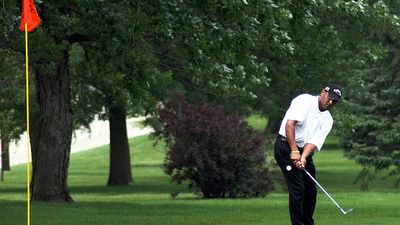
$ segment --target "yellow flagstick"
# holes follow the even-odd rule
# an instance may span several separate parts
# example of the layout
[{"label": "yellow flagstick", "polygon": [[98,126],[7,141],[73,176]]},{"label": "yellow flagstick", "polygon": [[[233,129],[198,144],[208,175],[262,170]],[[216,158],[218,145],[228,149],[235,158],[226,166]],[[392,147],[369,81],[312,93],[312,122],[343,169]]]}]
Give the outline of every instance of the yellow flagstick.
[{"label": "yellow flagstick", "polygon": [[26,63],[26,117],[27,129],[26,134],[27,132],[27,225],[30,225],[30,123],[29,119],[30,115],[29,110],[29,85],[28,54],[28,30],[27,23],[25,23],[25,51],[26,55],[25,59]]}]

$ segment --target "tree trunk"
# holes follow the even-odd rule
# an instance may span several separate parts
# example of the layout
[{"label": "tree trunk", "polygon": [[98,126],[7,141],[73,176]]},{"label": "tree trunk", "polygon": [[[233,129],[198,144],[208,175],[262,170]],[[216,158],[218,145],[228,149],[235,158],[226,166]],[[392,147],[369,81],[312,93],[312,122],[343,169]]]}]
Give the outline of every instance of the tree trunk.
[{"label": "tree trunk", "polygon": [[9,144],[10,140],[8,136],[3,134],[0,135],[1,143],[1,172],[0,179],[2,183],[4,180],[4,171],[10,171],[10,165],[9,148]]},{"label": "tree trunk", "polygon": [[1,134],[1,158],[2,162],[1,163],[3,172],[4,171],[10,171],[10,163],[9,150],[9,146],[10,140],[8,136],[3,134]]},{"label": "tree trunk", "polygon": [[72,131],[72,117],[70,105],[69,72],[68,68],[69,60],[68,50],[64,50],[63,54],[59,62],[55,62],[56,66],[56,71],[51,69],[53,62],[36,62],[35,66],[36,84],[36,88],[38,93],[39,111],[39,115],[33,123],[33,128],[31,132],[32,165],[31,196],[32,201],[61,202],[72,202],[67,183]]},{"label": "tree trunk", "polygon": [[110,168],[108,182],[107,186],[124,185],[129,185],[133,181],[132,177],[131,168],[130,152],[127,134],[126,117],[126,111],[121,107],[115,106],[109,107],[110,142]]}]

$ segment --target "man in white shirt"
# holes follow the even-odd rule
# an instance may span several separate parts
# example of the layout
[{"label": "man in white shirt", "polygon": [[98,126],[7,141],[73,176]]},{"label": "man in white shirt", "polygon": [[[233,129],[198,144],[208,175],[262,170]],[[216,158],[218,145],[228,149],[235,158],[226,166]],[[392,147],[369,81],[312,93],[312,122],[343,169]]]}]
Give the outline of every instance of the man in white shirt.
[{"label": "man in white shirt", "polygon": [[[282,121],[277,139],[275,143],[275,158],[283,174],[288,187],[289,197],[289,208],[292,225],[314,225],[313,215],[316,203],[317,190],[315,184],[310,177],[307,176],[303,169],[306,169],[315,179],[315,167],[312,158],[314,151],[319,151],[331,129],[333,124],[333,120],[329,110],[341,99],[342,93],[340,86],[332,84],[328,84],[321,92],[319,96],[315,96],[307,94],[302,94],[293,99]],[[292,166],[293,170],[286,170],[287,166]]]}]

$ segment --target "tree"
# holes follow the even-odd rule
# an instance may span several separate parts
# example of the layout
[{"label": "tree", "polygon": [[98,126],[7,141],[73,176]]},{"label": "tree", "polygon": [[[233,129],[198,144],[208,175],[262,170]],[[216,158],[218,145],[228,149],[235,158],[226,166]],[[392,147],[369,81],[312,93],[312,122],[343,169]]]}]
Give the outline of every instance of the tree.
[{"label": "tree", "polygon": [[[364,11],[365,2],[317,1],[303,4],[293,1],[276,2],[264,0],[255,1],[249,4],[245,1],[207,1],[202,3],[190,1],[111,1],[93,2],[76,0],[78,1],[37,2],[37,7],[43,22],[40,28],[30,35],[31,51],[31,60],[38,98],[38,113],[33,116],[34,128],[31,135],[33,158],[32,200],[71,202],[67,182],[71,133],[75,126],[72,121],[86,123],[97,114],[118,120],[115,130],[123,130],[124,116],[153,113],[157,101],[165,101],[166,92],[176,89],[184,90],[191,100],[205,102],[212,101],[221,103],[237,111],[246,111],[247,105],[273,113],[272,107],[264,107],[261,101],[254,107],[254,100],[263,95],[272,96],[266,104],[283,102],[279,96],[289,97],[293,90],[291,82],[313,78],[323,81],[325,68],[334,71],[335,67],[354,63],[361,64],[364,54],[351,61],[348,57],[330,61],[346,55],[347,42],[335,34],[339,30],[332,26],[334,19],[346,19],[342,25],[345,31],[351,31],[351,20],[359,14],[367,16],[372,12]],[[0,28],[5,35],[0,38],[0,46],[21,53],[22,34],[17,37],[18,17],[1,15],[5,25]],[[130,163],[127,157],[126,138],[122,137],[115,146],[124,150],[117,154],[123,161],[123,181],[115,181],[115,185],[130,183]],[[285,78],[269,93],[263,91],[281,75]],[[14,15],[19,14],[18,3],[5,1]],[[80,54],[77,60],[84,63],[73,64],[84,68],[71,67],[71,55]],[[375,16],[385,15],[379,1]],[[327,44],[315,45],[312,39],[327,40]],[[312,63],[316,56],[320,61],[324,67]],[[86,73],[81,79],[76,79],[77,71]],[[343,46],[345,42],[346,46],[341,52],[334,46]],[[90,101],[90,107],[83,107],[85,101]],[[77,115],[87,115],[88,119],[81,117]],[[327,45],[330,51],[323,50]],[[72,110],[76,113],[74,121]],[[81,91],[74,87],[82,87]],[[106,111],[101,111],[103,105]],[[319,72],[307,73],[314,70]],[[318,35],[322,31],[325,35]]]},{"label": "tree", "polygon": [[288,44],[293,50],[285,52],[275,50],[274,46],[265,46],[259,49],[258,54],[266,61],[269,66],[270,83],[269,88],[256,87],[255,93],[258,97],[254,103],[254,108],[258,110],[269,119],[267,131],[276,134],[284,112],[293,97],[301,93],[319,93],[326,84],[332,82],[345,85],[351,77],[354,71],[360,67],[360,63],[366,55],[356,54],[361,48],[355,44],[363,38],[352,29],[357,29],[352,24],[357,23],[362,12],[362,2],[324,1],[311,1],[305,2],[291,1],[277,3],[277,7],[284,7],[288,20],[280,24],[286,32]]},{"label": "tree", "polygon": [[[194,2],[169,1],[159,3],[166,13],[161,15],[163,20],[167,22],[165,28],[167,36],[161,36],[160,45],[160,69],[171,71],[175,90],[185,91],[188,98],[195,102],[207,102],[211,101],[223,104],[233,109],[244,108],[240,102],[244,99],[251,99],[256,97],[252,91],[254,85],[258,84],[266,87],[268,83],[267,65],[255,54],[258,45],[267,43],[269,37],[277,40],[276,47],[285,48],[285,38],[283,33],[271,31],[274,21],[283,19],[274,13],[273,3],[268,1],[256,1],[251,4],[247,4],[242,1],[208,1],[204,3]],[[264,29],[272,33],[268,36],[263,36]]]},{"label": "tree", "polygon": [[25,118],[25,105],[24,99],[25,95],[24,88],[24,77],[20,75],[22,71],[20,67],[21,63],[21,59],[14,55],[10,51],[4,50],[0,50],[0,123],[1,156],[2,171],[10,171],[10,162],[9,145],[12,140],[19,140],[20,136],[24,131],[26,125]]},{"label": "tree", "polygon": [[[75,35],[76,27],[82,26],[79,20],[73,19],[75,15],[72,11],[70,3],[61,1],[56,3],[42,2],[37,6],[42,22],[41,26],[34,31],[30,36],[30,43],[35,43],[31,47],[30,61],[32,70],[34,75],[38,100],[38,114],[32,116],[31,142],[32,156],[32,172],[31,189],[32,193],[31,198],[34,201],[67,202],[73,201],[70,195],[67,181],[72,131],[72,116],[70,99],[69,72],[69,50],[73,42],[79,41],[79,36]],[[23,43],[21,34],[19,41],[18,43]]]},{"label": "tree", "polygon": [[323,86],[330,82],[345,84],[354,68],[358,66],[364,55],[353,59],[354,42],[349,42],[351,27],[352,20],[363,12],[363,3],[359,2],[325,1],[298,2],[294,1],[283,1],[277,2],[259,0],[247,4],[242,1],[210,1],[203,5],[199,5],[195,2],[170,1],[161,5],[167,13],[163,15],[168,23],[166,27],[168,36],[162,39],[160,64],[162,69],[171,69],[175,90],[184,91],[192,102],[204,102],[211,101],[223,104],[229,109],[246,113],[252,110],[261,111],[268,119],[271,132],[275,130],[290,99],[300,92],[319,92]]},{"label": "tree", "polygon": [[[201,98],[204,101],[211,98],[215,100],[222,96],[225,103],[234,102],[239,106],[239,101],[235,101],[236,96],[243,96],[247,98],[252,95],[249,89],[254,83],[266,84],[267,80],[265,76],[266,67],[251,54],[257,41],[261,39],[258,35],[262,27],[258,27],[256,17],[252,15],[262,8],[254,4],[248,7],[241,1],[218,3],[209,2],[210,7],[205,7],[196,3],[182,3],[178,1],[153,1],[149,2],[121,2],[117,4],[108,4],[107,10],[99,8],[90,16],[96,25],[91,35],[102,34],[96,40],[95,44],[86,43],[82,46],[86,69],[79,68],[77,80],[82,81],[81,85],[74,83],[80,96],[95,94],[105,108],[105,115],[119,120],[121,125],[125,125],[125,115],[145,114],[153,113],[157,101],[163,101],[168,92],[176,88],[185,87],[194,100]],[[110,151],[111,156],[109,184],[125,185],[129,183],[129,149],[115,155],[112,145]],[[115,131],[124,129],[123,126],[116,129],[111,129],[111,139]],[[98,107],[90,113],[102,113]],[[113,165],[118,165],[115,171]],[[195,53],[201,50],[202,54]],[[234,71],[229,67],[235,67]],[[121,133],[115,136],[120,137]]]},{"label": "tree", "polygon": [[[400,186],[400,180],[399,176],[400,166],[400,137],[398,132],[400,117],[399,104],[398,100],[400,85],[398,74],[400,50],[399,41],[397,35],[399,28],[399,24],[398,10],[400,6],[396,1],[381,1],[368,5],[369,14],[373,16],[363,18],[364,24],[361,30],[365,41],[358,43],[369,50],[369,57],[365,58],[365,66],[357,72],[349,84],[348,95],[352,97],[345,102],[344,110],[349,112],[342,116],[340,123],[342,127],[341,131],[342,135],[342,139],[345,149],[345,156],[353,160],[362,165],[363,169],[359,174],[355,181],[361,181],[361,188],[365,190],[368,189],[368,182],[374,177],[370,170],[381,171],[387,169],[391,169],[389,175],[397,176],[395,183],[396,188]],[[364,25],[369,23],[369,27]]]},{"label": "tree", "polygon": [[[91,4],[84,1],[51,3],[45,2],[38,4],[39,13],[42,19],[42,25],[31,39],[35,43],[47,43],[34,50],[31,59],[35,76],[38,95],[39,107],[38,117],[34,119],[34,130],[31,135],[33,164],[32,189],[32,200],[69,202],[73,200],[69,193],[67,182],[71,137],[73,126],[72,110],[74,106],[76,115],[89,110],[99,111],[98,99],[89,98],[93,107],[88,107],[78,110],[78,105],[70,105],[74,103],[82,104],[83,91],[70,93],[70,83],[71,75],[70,54],[75,54],[74,47],[77,42],[86,52],[84,59],[88,60],[85,65],[89,65],[91,62],[100,63],[97,67],[101,73],[94,75],[95,79],[102,75],[108,76],[89,83],[79,85],[78,87],[86,86],[90,90],[100,87],[103,92],[107,112],[110,117],[111,141],[111,154],[117,156],[117,161],[111,159],[111,164],[109,184],[114,185],[126,184],[131,181],[130,162],[126,130],[124,129],[126,112],[126,91],[123,87],[124,84],[133,84],[141,86],[128,77],[118,68],[126,65],[117,60],[119,52],[126,51],[124,44],[129,44],[130,39],[122,42],[123,38],[131,37],[129,33],[125,32],[113,39],[112,34],[125,28],[128,21],[116,21],[126,15],[122,9],[132,9],[131,7],[123,8],[129,1],[121,3],[105,2],[98,4]],[[91,112],[88,119],[76,118],[75,122],[80,122],[86,126],[95,113]],[[110,45],[110,40],[116,41],[115,45]],[[79,81],[86,81],[91,79],[87,77]],[[100,90],[95,90],[94,97]],[[107,61],[111,58],[116,60]],[[107,78],[113,82],[108,82]],[[80,124],[75,124],[76,128]],[[93,29],[85,29],[89,27]]]},{"label": "tree", "polygon": [[[72,129],[72,118],[70,102],[69,77],[69,49],[72,43],[83,41],[75,28],[82,27],[81,20],[74,19],[73,6],[72,2],[62,2],[55,3],[41,2],[36,4],[42,23],[40,27],[30,34],[30,57],[31,69],[30,74],[34,76],[35,82],[30,82],[36,85],[37,105],[34,97],[31,106],[31,127],[32,173],[31,188],[32,192],[31,199],[37,201],[71,202],[72,200],[68,190],[67,179]],[[22,56],[24,52],[23,45],[23,36],[18,29],[19,18],[15,16],[20,14],[20,2],[6,1],[2,3],[8,6],[2,22],[2,31],[5,35],[0,41],[2,49],[9,51],[13,54]],[[17,121],[21,121],[26,117],[21,115]],[[14,108],[22,109],[26,107],[19,106]]]},{"label": "tree", "polygon": [[19,135],[22,134],[25,126],[22,109],[24,104],[23,98],[24,94],[23,92],[22,77],[18,76],[20,70],[21,60],[11,51],[3,47],[12,42],[9,40],[15,38],[17,32],[11,32],[15,29],[13,26],[15,17],[13,17],[14,13],[17,13],[17,8],[14,4],[6,4],[9,2],[3,2],[4,9],[0,16],[0,33],[2,33],[0,40],[0,137],[2,145],[1,148],[2,170],[10,170],[9,160],[9,145],[10,141],[19,139]]},{"label": "tree", "polygon": [[91,18],[95,28],[90,35],[102,34],[92,43],[86,43],[75,47],[79,60],[75,60],[73,70],[73,86],[74,104],[78,106],[75,111],[78,119],[92,115],[99,114],[101,119],[108,119],[110,123],[110,171],[107,185],[127,185],[132,182],[131,163],[126,127],[126,116],[145,114],[145,109],[148,105],[155,104],[148,92],[148,88],[156,86],[156,78],[160,75],[156,67],[156,62],[151,43],[153,38],[147,37],[154,27],[148,22],[153,16],[146,13],[147,3],[141,2],[123,1],[125,2],[112,3],[97,9]]}]

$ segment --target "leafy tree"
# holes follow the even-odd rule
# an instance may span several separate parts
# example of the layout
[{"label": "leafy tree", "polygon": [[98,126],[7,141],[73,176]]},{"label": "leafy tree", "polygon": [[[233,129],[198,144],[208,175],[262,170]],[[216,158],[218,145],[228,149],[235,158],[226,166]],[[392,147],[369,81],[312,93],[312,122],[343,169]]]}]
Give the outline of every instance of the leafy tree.
[{"label": "leafy tree", "polygon": [[277,2],[260,0],[247,3],[240,1],[209,1],[203,5],[193,2],[170,1],[160,5],[167,9],[164,20],[168,21],[167,32],[169,36],[164,38],[161,46],[165,57],[160,59],[161,68],[169,68],[173,73],[174,90],[185,91],[187,96],[194,102],[211,101],[223,104],[229,109],[246,113],[253,109],[260,111],[269,119],[269,131],[275,130],[290,99],[300,92],[311,92],[318,93],[327,82],[345,84],[353,70],[358,67],[365,55],[358,55],[355,59],[352,49],[358,52],[359,48],[354,46],[355,41],[349,41],[356,32],[352,32],[352,20],[362,13],[367,15],[371,12],[363,12],[363,2],[323,1],[281,1]]},{"label": "leafy tree", "polygon": [[[364,63],[364,67],[355,73],[349,85],[348,92],[349,97],[343,108],[349,113],[343,115],[340,122],[342,135],[342,139],[345,149],[345,155],[363,166],[363,170],[359,174],[356,180],[361,182],[362,189],[368,189],[368,182],[374,177],[370,170],[381,171],[385,169],[391,169],[389,175],[398,176],[394,186],[399,187],[400,181],[399,175],[400,167],[399,161],[400,159],[400,137],[398,133],[400,112],[398,99],[399,93],[400,81],[398,76],[399,70],[399,41],[397,35],[400,23],[398,16],[398,11],[400,5],[394,1],[380,1],[368,5],[369,14],[374,16],[363,18],[364,24],[361,30],[365,41],[359,43],[370,52]],[[365,24],[371,24],[366,27]]]},{"label": "leafy tree", "polygon": [[[167,22],[158,44],[162,54],[159,58],[160,69],[172,71],[172,85],[166,88],[185,92],[190,101],[197,102],[216,102],[224,105],[232,110],[247,110],[243,104],[243,100],[250,101],[256,97],[253,92],[253,88],[256,84],[267,88],[268,80],[268,65],[255,54],[259,46],[275,40],[274,45],[280,49],[287,49],[285,33],[277,29],[273,30],[275,20],[286,20],[280,13],[280,9],[275,12],[273,1],[260,0],[247,4],[243,1],[207,1],[203,2],[189,1],[174,1],[160,2],[160,7],[167,13],[161,14],[162,20]],[[161,94],[160,98],[162,99],[167,95]]]},{"label": "leafy tree", "polygon": [[24,85],[21,69],[22,61],[18,54],[10,50],[5,48],[17,35],[17,33],[11,31],[15,30],[14,25],[16,26],[15,21],[18,10],[14,3],[10,4],[8,1],[4,1],[2,13],[0,13],[0,95],[0,137],[2,145],[1,147],[2,169],[9,170],[9,143],[13,140],[18,140],[21,133],[22,134],[26,126],[24,110]]},{"label": "leafy tree", "polygon": [[[131,179],[124,127],[124,116],[153,113],[156,102],[164,100],[170,90],[183,89],[191,101],[216,102],[226,105],[231,109],[246,111],[248,106],[261,110],[272,119],[283,109],[282,103],[293,95],[294,89],[314,90],[321,87],[328,73],[332,80],[338,80],[341,75],[352,74],[351,66],[357,69],[363,68],[369,59],[374,57],[375,51],[361,38],[369,28],[374,29],[387,18],[387,6],[395,5],[394,1],[367,2],[363,1],[279,1],[259,0],[250,2],[238,0],[230,1],[99,1],[63,1],[54,2],[36,2],[39,13],[43,21],[41,27],[30,35],[32,72],[35,76],[35,82],[38,98],[38,114],[33,115],[34,128],[31,135],[33,158],[32,200],[45,201],[71,201],[67,184],[71,131],[81,123],[86,124],[98,113],[104,118],[114,118],[118,124],[112,130],[112,137],[122,137],[112,149],[125,149],[117,154],[122,160],[123,180],[113,181],[115,172],[110,172],[109,184],[126,184]],[[22,36],[18,30],[19,2],[6,0],[7,14],[1,14],[1,25],[0,47],[22,53]],[[366,18],[378,18],[380,22],[376,23]],[[355,35],[356,41],[346,41]],[[111,168],[118,163],[112,160]],[[336,73],[338,67],[342,69],[340,73]],[[357,57],[351,57],[355,51]],[[379,36],[380,32],[371,34]]]},{"label": "leafy tree", "polygon": [[167,148],[164,170],[167,174],[172,176],[172,180],[177,183],[189,182],[189,187],[199,189],[205,198],[243,197],[248,196],[265,196],[272,188],[272,183],[266,163],[265,154],[263,150],[263,138],[260,134],[256,135],[243,119],[234,114],[228,114],[222,107],[211,104],[194,105],[189,103],[181,96],[174,96],[158,113],[160,122],[162,126],[155,135],[165,139]]},{"label": "leafy tree", "polygon": [[[227,2],[208,2],[209,7],[193,2],[168,1],[150,2],[122,2],[114,5],[109,3],[106,11],[101,7],[90,14],[95,24],[93,34],[101,34],[94,43],[83,43],[82,47],[85,57],[80,57],[87,62],[83,68],[77,65],[76,78],[81,84],[74,83],[80,101],[93,93],[106,110],[104,116],[111,115],[116,109],[120,115],[129,115],[154,113],[154,107],[158,100],[163,100],[169,91],[184,88],[194,101],[211,99],[226,103],[235,102],[236,108],[241,102],[235,97],[252,98],[251,88],[254,83],[267,85],[266,66],[250,53],[263,37],[259,35],[263,27],[258,25],[257,16],[266,15],[273,9],[271,5],[267,13],[255,4],[247,5],[241,1]],[[129,184],[129,155],[125,153],[118,153],[114,156],[128,161],[114,160],[113,148],[111,145],[111,160],[109,184]],[[113,165],[125,165],[123,170],[113,170]],[[90,113],[102,113],[98,107]],[[119,116],[121,124],[125,121],[124,117]],[[124,127],[118,127],[116,131],[123,131]],[[95,105],[82,103],[76,102],[80,105]],[[276,31],[278,40],[281,34]],[[81,115],[91,115],[86,112]],[[110,181],[112,178],[120,181]],[[118,138],[123,134],[117,133]],[[115,134],[112,128],[111,135]],[[108,26],[102,26],[105,22]]]},{"label": "leafy tree", "polygon": [[[162,27],[171,27],[163,22],[170,22],[171,18],[165,21],[157,15],[171,15],[177,11],[170,5],[164,9],[166,2],[102,2],[98,4],[91,4],[85,1],[72,2],[62,1],[57,3],[41,2],[37,4],[38,10],[43,22],[40,28],[31,36],[31,43],[39,43],[40,48],[31,47],[31,60],[33,71],[35,75],[39,101],[39,112],[38,117],[33,119],[35,129],[31,136],[33,154],[33,175],[32,186],[33,200],[58,201],[71,201],[67,186],[67,174],[71,133],[73,128],[71,111],[70,72],[71,49],[75,43],[79,43],[85,51],[87,63],[99,63],[91,68],[104,68],[97,65],[107,66],[105,70],[95,75],[109,75],[94,80],[86,79],[88,90],[98,87],[105,90],[102,94],[106,96],[106,109],[110,112],[117,112],[118,121],[122,121],[130,105],[138,103],[132,110],[138,113],[151,108],[155,101],[146,90],[146,86],[156,89],[159,79],[154,79],[147,75],[165,74],[167,80],[169,72],[159,73],[151,66],[154,62],[153,51],[149,43],[153,43],[157,48],[164,39],[157,39],[161,35],[166,36]],[[44,167],[51,167],[55,174],[64,174],[56,179],[51,179],[54,183],[47,183],[42,181],[52,177]],[[185,19],[170,25],[175,29],[184,28]],[[196,10],[197,4],[187,8],[182,5],[181,10],[185,11]],[[176,42],[168,42],[169,47],[180,43],[184,36]],[[205,37],[206,28],[197,32]],[[224,76],[215,76],[223,83]],[[217,65],[219,72],[226,66]],[[127,159],[125,150],[120,158]],[[45,187],[56,187],[50,191]],[[79,119],[78,121],[86,122],[89,120]],[[15,33],[16,29],[12,30],[8,33]],[[73,100],[77,100],[74,92]],[[222,9],[227,4],[221,4]],[[59,161],[53,158],[63,158]],[[14,24],[18,23],[15,17]],[[236,7],[235,12],[240,12]],[[239,2],[235,2],[235,8]],[[213,27],[207,27],[209,31]],[[127,165],[126,162],[119,165]],[[129,165],[123,167],[129,169]],[[17,49],[15,43],[13,48]],[[191,59],[182,62],[195,60]],[[94,110],[98,110],[97,105]]]},{"label": "leafy tree", "polygon": [[[60,1],[58,2],[37,2],[36,5],[40,16],[42,20],[41,26],[30,34],[30,60],[32,71],[31,75],[34,75],[38,102],[38,108],[37,113],[32,113],[31,135],[32,165],[31,198],[34,201],[72,202],[67,181],[72,131],[72,116],[70,99],[69,72],[69,51],[72,44],[81,41],[76,29],[83,26],[81,22],[73,11],[72,2]],[[9,48],[22,53],[23,34],[20,33],[15,41],[10,44]],[[16,27],[10,32],[19,32]],[[15,18],[15,25],[19,22]]]},{"label": "leafy tree", "polygon": [[101,119],[108,119],[110,123],[110,171],[107,185],[127,185],[132,182],[131,164],[126,127],[126,117],[145,114],[146,109],[156,104],[149,92],[149,88],[156,88],[162,76],[156,68],[156,61],[152,44],[154,27],[151,23],[151,19],[156,16],[151,14],[154,6],[149,7],[150,2],[123,1],[116,3],[107,3],[107,8],[103,5],[93,9],[90,19],[94,24],[95,29],[89,34],[93,40],[74,47],[74,61],[72,66],[73,100],[75,106],[76,118],[83,122],[93,120],[93,115],[98,114]]},{"label": "leafy tree", "polygon": [[[72,126],[72,118],[70,102],[69,77],[69,48],[73,43],[82,41],[77,33],[76,27],[82,27],[81,20],[72,18],[77,15],[73,13],[73,2],[58,1],[60,2],[35,2],[42,21],[42,25],[29,35],[30,47],[30,73],[36,82],[30,82],[36,86],[33,90],[37,91],[37,98],[31,98],[31,127],[32,173],[31,187],[32,193],[31,200],[36,201],[45,201],[68,202],[72,201],[68,188],[67,182]],[[21,1],[3,1],[3,5],[7,6],[2,15],[5,20],[1,20],[1,32],[5,35],[0,39],[1,49],[22,57],[24,53],[23,42],[23,35],[18,29]],[[25,120],[25,114],[18,115],[14,113],[19,121]],[[18,106],[12,110],[26,108]],[[25,127],[18,123],[17,128]],[[10,64],[6,67],[11,68],[14,64]]]},{"label": "leafy tree", "polygon": [[[32,189],[32,200],[68,202],[72,201],[68,188],[67,181],[71,136],[73,125],[72,109],[75,109],[75,128],[82,124],[87,126],[94,114],[100,112],[101,107],[95,97],[101,96],[110,115],[111,134],[111,149],[123,163],[113,160],[111,166],[110,175],[109,184],[121,184],[121,180],[111,181],[121,177],[124,181],[131,182],[130,161],[126,130],[125,118],[127,109],[128,92],[122,86],[130,88],[134,85],[141,88],[145,78],[140,84],[132,77],[126,76],[139,74],[138,80],[146,77],[147,73],[140,72],[139,67],[131,69],[136,65],[146,61],[146,56],[134,58],[135,52],[127,51],[127,47],[140,46],[135,40],[130,39],[131,35],[130,30],[118,33],[131,24],[132,19],[140,20],[140,18],[125,18],[124,15],[130,15],[127,10],[133,10],[129,0],[122,3],[104,2],[100,4],[94,4],[84,1],[62,1],[57,3],[41,2],[36,4],[42,20],[42,26],[29,36],[31,43],[36,43],[31,49],[31,62],[36,81],[39,105],[39,113],[33,117],[33,126],[31,137],[33,164]],[[72,71],[72,75],[81,74],[76,72],[79,68],[80,54],[76,44],[80,45],[85,51],[83,59],[87,60],[85,66],[94,62],[99,64],[91,68],[101,68],[100,73],[95,76],[73,81],[78,86],[74,88],[71,102],[70,84],[71,71],[71,54],[78,59],[73,59],[74,67]],[[9,44],[8,48],[22,52],[17,43],[23,42],[21,38],[17,42]],[[126,59],[127,64],[122,63],[118,54],[129,55]],[[139,95],[136,99],[143,101],[145,93]],[[86,90],[90,90],[90,96],[81,94]],[[99,86],[102,88],[102,93],[95,89]],[[90,107],[81,107],[85,103],[89,103]],[[78,91],[78,88],[84,86],[88,88]],[[16,29],[10,29],[9,33],[15,33]],[[146,48],[137,51],[147,53]],[[122,35],[117,35],[113,38],[114,32]],[[110,45],[110,40],[114,41],[114,45]],[[92,78],[97,80],[87,83]],[[118,170],[122,164],[123,171]],[[79,85],[79,81],[86,82]],[[121,176],[122,172],[128,176]]]},{"label": "leafy tree", "polygon": [[281,1],[276,6],[283,8],[288,20],[279,24],[285,31],[291,51],[284,52],[274,51],[274,46],[267,46],[260,48],[258,53],[264,60],[268,62],[270,82],[269,88],[256,87],[255,93],[258,97],[254,104],[254,108],[258,110],[269,119],[267,131],[276,134],[285,109],[288,107],[288,101],[300,93],[310,92],[314,94],[319,93],[326,84],[332,82],[345,85],[355,69],[360,68],[360,63],[366,55],[356,54],[359,49],[356,43],[363,36],[356,36],[352,25],[361,14],[361,2],[325,1]]},{"label": "leafy tree", "polygon": [[[343,122],[346,128],[342,138],[345,148],[345,155],[363,166],[363,169],[355,181],[361,181],[361,187],[366,190],[368,187],[368,183],[373,177],[369,169],[374,169],[380,171],[394,166],[390,174],[399,176],[399,162],[400,156],[399,152],[400,146],[400,139],[398,134],[399,122],[399,107],[397,98],[399,87],[399,80],[397,76],[397,68],[379,69],[375,70],[369,74],[363,74],[362,80],[359,80],[360,87],[355,90],[350,91],[352,98],[347,107],[353,114],[343,118]],[[399,177],[394,186],[399,187]]]},{"label": "leafy tree", "polygon": [[24,77],[20,74],[23,74],[20,68],[21,60],[10,52],[3,49],[0,53],[0,126],[2,170],[10,170],[9,145],[12,140],[19,140],[20,136],[24,131],[26,125],[25,118],[25,100]]}]

